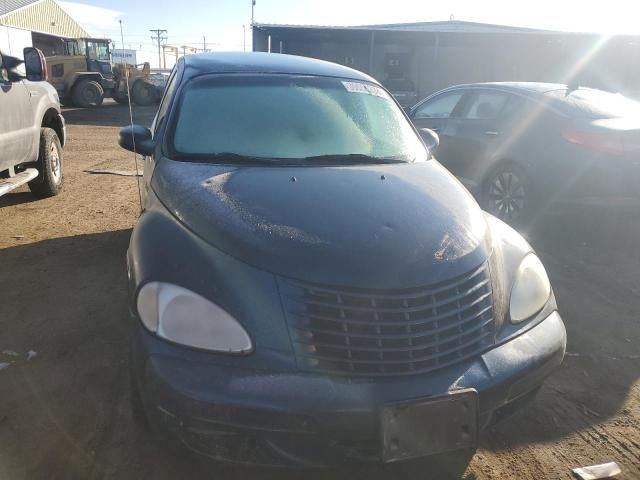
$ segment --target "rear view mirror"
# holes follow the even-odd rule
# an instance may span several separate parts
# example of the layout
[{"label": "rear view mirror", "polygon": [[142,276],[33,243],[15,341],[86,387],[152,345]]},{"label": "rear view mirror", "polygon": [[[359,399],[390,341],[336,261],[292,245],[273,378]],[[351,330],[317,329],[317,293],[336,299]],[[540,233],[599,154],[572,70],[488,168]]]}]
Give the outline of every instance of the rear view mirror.
[{"label": "rear view mirror", "polygon": [[435,154],[438,148],[439,144],[439,138],[438,134],[434,131],[430,129],[426,128],[422,128],[418,130],[425,145],[432,154]]},{"label": "rear view mirror", "polygon": [[32,47],[28,47],[23,50],[24,60],[27,80],[32,81],[43,81],[47,80],[47,71],[45,58],[41,51]]},{"label": "rear view mirror", "polygon": [[146,127],[139,125],[131,125],[121,129],[118,142],[121,147],[127,150],[132,151],[144,156],[148,156],[152,154],[154,149],[154,144],[151,131]]}]

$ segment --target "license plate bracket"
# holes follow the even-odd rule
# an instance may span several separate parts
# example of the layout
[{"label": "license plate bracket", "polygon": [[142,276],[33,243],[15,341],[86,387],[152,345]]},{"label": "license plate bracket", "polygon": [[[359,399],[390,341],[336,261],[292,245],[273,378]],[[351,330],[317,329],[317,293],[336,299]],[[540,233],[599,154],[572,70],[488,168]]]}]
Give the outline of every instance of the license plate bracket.
[{"label": "license plate bracket", "polygon": [[476,389],[464,389],[451,392],[445,395],[383,406],[381,425],[382,451],[381,455],[384,462],[391,462],[427,456],[476,446],[478,438],[477,424],[478,410],[478,395]]}]

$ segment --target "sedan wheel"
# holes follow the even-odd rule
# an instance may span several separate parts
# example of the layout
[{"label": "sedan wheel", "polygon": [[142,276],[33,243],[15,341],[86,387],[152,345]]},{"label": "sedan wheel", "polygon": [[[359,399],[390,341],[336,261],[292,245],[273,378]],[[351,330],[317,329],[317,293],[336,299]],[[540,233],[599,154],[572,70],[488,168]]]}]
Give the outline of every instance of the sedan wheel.
[{"label": "sedan wheel", "polygon": [[484,191],[483,208],[495,216],[508,223],[517,223],[523,220],[530,206],[530,191],[526,175],[518,169],[507,166],[497,170],[489,177],[485,183]]}]

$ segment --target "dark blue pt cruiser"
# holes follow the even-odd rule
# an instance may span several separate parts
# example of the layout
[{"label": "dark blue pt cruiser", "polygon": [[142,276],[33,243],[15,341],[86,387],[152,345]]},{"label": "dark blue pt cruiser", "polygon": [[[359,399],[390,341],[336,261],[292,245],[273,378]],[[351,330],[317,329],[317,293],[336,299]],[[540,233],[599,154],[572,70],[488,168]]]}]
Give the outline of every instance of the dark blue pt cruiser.
[{"label": "dark blue pt cruiser", "polygon": [[389,93],[368,75],[338,65],[294,56],[256,54],[210,54],[184,57],[174,68],[152,127],[131,126],[121,130],[120,145],[144,156],[144,210],[132,234],[127,259],[131,299],[133,400],[135,411],[159,432],[197,452],[218,460],[269,465],[330,465],[355,462],[394,462],[475,448],[479,433],[533,396],[547,376],[562,362],[567,337],[545,269],[526,241],[510,227],[481,210],[469,192],[428,153],[438,139],[429,131],[416,131]]}]

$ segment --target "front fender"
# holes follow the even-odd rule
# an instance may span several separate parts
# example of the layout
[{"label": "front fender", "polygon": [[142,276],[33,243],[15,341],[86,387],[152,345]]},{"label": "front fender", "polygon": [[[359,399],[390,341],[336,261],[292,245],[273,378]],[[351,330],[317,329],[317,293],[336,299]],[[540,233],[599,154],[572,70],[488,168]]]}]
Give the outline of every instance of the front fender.
[{"label": "front fender", "polygon": [[46,82],[36,82],[25,80],[24,82],[29,94],[32,112],[31,124],[30,128],[32,141],[30,158],[34,161],[38,159],[38,155],[40,136],[40,130],[41,126],[50,126],[55,129],[58,134],[62,146],[64,146],[66,134],[64,120],[61,114],[59,98],[58,94],[54,87]]},{"label": "front fender", "polygon": [[148,282],[157,281],[175,284],[195,292],[220,306],[242,324],[254,342],[254,353],[242,358],[207,352],[195,352],[187,348],[163,348],[164,341],[155,342],[159,354],[182,355],[191,360],[195,354],[207,361],[249,368],[264,368],[267,364],[271,370],[292,371],[296,366],[288,331],[281,305],[277,282],[272,274],[252,267],[216,249],[195,235],[166,211],[150,190],[148,205],[133,231],[127,255],[127,262],[129,279],[130,307],[134,321],[138,323],[135,299],[140,288]]},{"label": "front fender", "polygon": [[516,279],[517,272],[520,264],[526,255],[535,251],[528,242],[516,231],[508,225],[490,214],[484,213],[487,221],[492,251],[491,256],[492,283],[494,302],[495,317],[499,330],[497,338],[497,344],[504,343],[522,334],[531,329],[550,315],[554,311],[558,309],[553,291],[546,305],[538,313],[528,320],[516,325],[511,323],[509,309],[511,289]]}]

